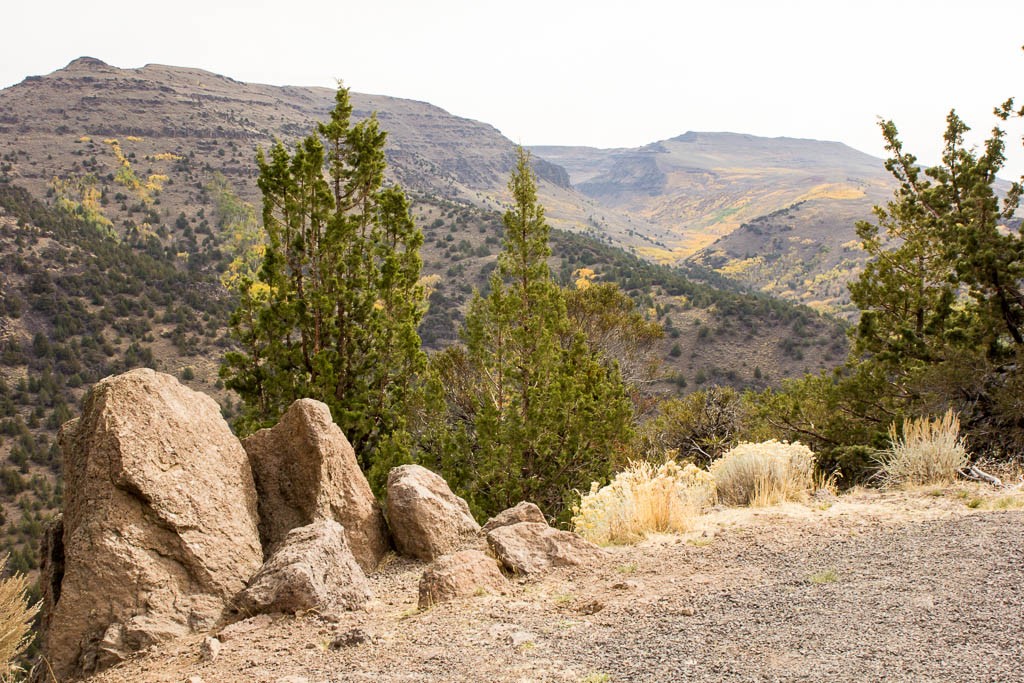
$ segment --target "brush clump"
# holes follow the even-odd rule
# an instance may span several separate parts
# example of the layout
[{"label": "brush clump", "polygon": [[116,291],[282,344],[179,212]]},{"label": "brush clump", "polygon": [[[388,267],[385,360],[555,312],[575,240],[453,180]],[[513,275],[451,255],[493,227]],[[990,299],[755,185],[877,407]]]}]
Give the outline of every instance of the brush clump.
[{"label": "brush clump", "polygon": [[708,506],[714,503],[714,483],[709,473],[692,464],[680,465],[671,460],[659,466],[643,461],[633,461],[606,486],[600,488],[596,481],[574,509],[572,524],[575,531],[590,541],[601,544],[620,544],[636,542],[653,533],[671,533],[687,531],[692,528],[694,519]]},{"label": "brush clump", "polygon": [[904,419],[900,430],[894,421],[889,427],[890,448],[882,452],[879,457],[880,475],[884,484],[889,487],[898,488],[931,485],[948,485],[956,479],[958,471],[968,465],[968,457],[966,447],[959,434],[960,426],[959,417],[951,409],[938,418],[923,417]]},{"label": "brush clump", "polygon": [[781,442],[774,439],[758,443],[741,443],[713,462],[710,467],[710,473],[714,479],[718,498],[724,504],[741,506],[745,505],[758,506],[772,505],[789,500],[804,500],[814,487],[814,453],[806,446],[798,442]]}]

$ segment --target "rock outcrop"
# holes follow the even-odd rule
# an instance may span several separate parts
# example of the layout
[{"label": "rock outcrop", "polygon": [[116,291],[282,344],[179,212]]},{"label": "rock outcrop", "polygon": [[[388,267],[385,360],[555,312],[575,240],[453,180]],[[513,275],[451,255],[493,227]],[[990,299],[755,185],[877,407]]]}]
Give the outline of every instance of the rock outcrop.
[{"label": "rock outcrop", "polygon": [[62,532],[56,528],[47,542],[42,581],[46,595],[43,650],[55,677],[61,681],[110,666],[131,653],[167,639],[214,626],[228,602],[262,564],[257,526],[256,496],[247,455],[226,424],[215,400],[180,385],[174,377],[142,368],[98,382],[89,394],[82,417],[65,425],[60,434],[65,482]]},{"label": "rock outcrop", "polygon": [[547,524],[547,520],[537,505],[529,502],[523,501],[514,506],[503,511],[494,517],[488,520],[481,530],[485,534],[497,528],[523,522],[530,522]]},{"label": "rock outcrop", "polygon": [[419,595],[418,604],[421,610],[436,604],[454,599],[476,595],[481,592],[499,593],[504,589],[507,581],[501,572],[495,559],[480,550],[468,549],[440,557],[425,571],[420,580],[418,588]]},{"label": "rock outcrop", "polygon": [[321,520],[334,520],[344,527],[352,553],[365,571],[372,570],[389,548],[387,528],[383,514],[357,462],[354,450],[341,430],[332,420],[328,405],[311,399],[300,399],[292,404],[275,427],[259,431],[244,440],[243,445],[249,456],[258,493],[260,538],[266,553],[272,552],[291,530]]},{"label": "rock outcrop", "polygon": [[350,551],[344,528],[332,520],[321,520],[312,524],[291,530],[245,589],[236,599],[234,610],[243,617],[264,613],[291,613],[315,611],[325,618],[336,618],[340,612],[359,609],[374,597],[369,582]]},{"label": "rock outcrop", "polygon": [[522,522],[493,529],[487,535],[487,542],[503,566],[514,575],[536,575],[557,567],[588,565],[596,564],[607,557],[607,553],[594,544],[573,533],[552,528],[546,524],[527,522]]},{"label": "rock outcrop", "polygon": [[464,545],[474,540],[480,528],[472,516],[466,501],[455,495],[442,477],[418,465],[406,465],[392,469],[389,473],[387,487],[387,516],[397,550],[404,555],[428,561],[459,549]]}]

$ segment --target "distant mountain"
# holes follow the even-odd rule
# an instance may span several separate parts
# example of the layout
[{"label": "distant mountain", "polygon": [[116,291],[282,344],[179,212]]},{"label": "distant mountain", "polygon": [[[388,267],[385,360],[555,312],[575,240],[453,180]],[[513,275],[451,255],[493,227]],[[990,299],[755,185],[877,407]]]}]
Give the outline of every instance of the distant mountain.
[{"label": "distant mountain", "polygon": [[685,260],[706,265],[759,289],[800,301],[838,308],[845,303],[845,282],[863,260],[851,246],[856,220],[870,218],[873,205],[886,202],[895,186],[882,161],[840,143],[788,138],[767,138],[731,133],[689,132],[680,136],[633,149],[597,149],[577,147],[533,147],[535,154],[567,169],[574,187],[606,208],[644,219],[656,228],[644,235],[649,243],[636,249],[639,255],[668,264]]}]

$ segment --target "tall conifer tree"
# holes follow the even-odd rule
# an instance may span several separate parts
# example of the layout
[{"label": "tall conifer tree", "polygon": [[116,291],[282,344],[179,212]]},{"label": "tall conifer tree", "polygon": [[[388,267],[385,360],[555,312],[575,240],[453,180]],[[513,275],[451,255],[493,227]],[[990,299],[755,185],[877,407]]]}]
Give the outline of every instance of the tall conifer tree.
[{"label": "tall conifer tree", "polygon": [[241,301],[229,324],[240,348],[227,354],[220,373],[245,402],[239,426],[244,433],[274,423],[291,402],[304,396],[327,402],[336,421],[352,443],[364,469],[368,469],[379,454],[402,441],[411,380],[426,364],[416,329],[426,307],[420,278],[422,234],[413,221],[402,189],[384,186],[385,136],[374,116],[352,126],[348,89],[339,87],[330,120],[301,142],[291,155],[279,141],[267,155],[259,151],[258,162],[266,243],[259,272],[236,279]]},{"label": "tall conifer tree", "polygon": [[465,348],[452,349],[438,359],[448,393],[447,413],[459,436],[451,440],[453,451],[435,462],[469,499],[478,513],[491,514],[522,500],[532,500],[551,515],[563,514],[571,490],[588,487],[591,480],[605,478],[618,450],[630,438],[632,409],[616,365],[603,362],[569,321],[563,292],[553,279],[548,264],[550,231],[537,200],[535,181],[527,153],[521,149],[509,185],[513,202],[505,217],[505,244],[485,297],[477,296],[470,305],[463,333]]}]

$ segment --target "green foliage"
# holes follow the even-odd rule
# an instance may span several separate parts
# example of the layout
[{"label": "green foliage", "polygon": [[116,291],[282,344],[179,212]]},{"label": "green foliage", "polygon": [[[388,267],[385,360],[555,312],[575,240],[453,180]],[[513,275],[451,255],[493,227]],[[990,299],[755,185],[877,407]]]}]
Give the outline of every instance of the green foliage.
[{"label": "green foliage", "polygon": [[427,430],[430,440],[422,460],[440,471],[468,499],[476,514],[491,515],[524,499],[535,502],[550,515],[567,518],[569,492],[607,478],[616,455],[629,439],[632,411],[617,365],[588,346],[585,336],[567,315],[565,294],[554,281],[548,268],[549,232],[542,207],[537,203],[535,182],[527,153],[522,150],[509,184],[514,206],[505,214],[505,244],[491,277],[487,297],[477,295],[470,305],[463,332],[464,343],[434,357],[432,364],[442,396],[444,427]]},{"label": "green foliage", "polygon": [[373,116],[353,126],[348,91],[339,87],[331,117],[289,154],[281,143],[258,155],[259,186],[263,194],[263,225],[268,237],[259,272],[251,277],[241,270],[235,286],[241,302],[230,320],[231,330],[240,347],[226,354],[221,373],[227,387],[238,392],[245,404],[237,427],[244,432],[274,423],[291,402],[305,396],[327,402],[334,418],[353,445],[365,470],[392,448],[404,448],[403,434],[413,381],[425,364],[416,327],[424,312],[424,292],[419,282],[422,235],[413,222],[402,189],[384,186],[384,133]]},{"label": "green foliage", "polygon": [[755,438],[750,404],[737,390],[727,387],[712,386],[692,393],[685,397],[665,400],[658,405],[658,414],[640,428],[638,443],[639,452],[658,458],[665,451],[674,451],[680,459],[705,467],[741,440],[751,440]]}]

